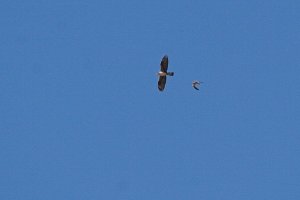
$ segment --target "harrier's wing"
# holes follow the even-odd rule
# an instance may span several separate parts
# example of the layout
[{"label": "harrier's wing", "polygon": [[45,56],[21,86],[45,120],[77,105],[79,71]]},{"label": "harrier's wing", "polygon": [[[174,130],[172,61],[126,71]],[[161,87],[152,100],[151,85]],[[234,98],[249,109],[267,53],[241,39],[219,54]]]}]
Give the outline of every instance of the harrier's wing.
[{"label": "harrier's wing", "polygon": [[161,65],[161,71],[163,72],[167,72],[168,66],[168,56],[166,55],[162,58]]},{"label": "harrier's wing", "polygon": [[161,91],[163,91],[165,87],[166,81],[166,76],[160,76],[159,78],[158,85],[158,89]]},{"label": "harrier's wing", "polygon": [[194,87],[194,89],[198,90],[200,89],[195,86],[197,85],[192,86]]}]

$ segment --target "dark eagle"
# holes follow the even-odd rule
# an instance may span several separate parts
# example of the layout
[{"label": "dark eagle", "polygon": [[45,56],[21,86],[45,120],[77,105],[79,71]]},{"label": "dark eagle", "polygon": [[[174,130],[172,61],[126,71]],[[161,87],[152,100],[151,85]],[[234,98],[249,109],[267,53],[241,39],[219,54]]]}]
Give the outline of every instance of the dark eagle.
[{"label": "dark eagle", "polygon": [[174,72],[167,72],[168,68],[168,57],[166,54],[162,59],[161,63],[160,66],[161,64],[161,69],[158,73],[159,79],[158,83],[158,87],[159,91],[163,91],[164,90],[167,78],[167,74],[169,76],[174,76]]}]

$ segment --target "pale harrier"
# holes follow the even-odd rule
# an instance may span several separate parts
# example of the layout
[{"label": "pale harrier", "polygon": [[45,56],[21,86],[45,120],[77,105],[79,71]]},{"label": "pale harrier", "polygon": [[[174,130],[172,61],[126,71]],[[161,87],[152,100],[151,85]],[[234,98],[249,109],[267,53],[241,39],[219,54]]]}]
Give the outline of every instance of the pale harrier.
[{"label": "pale harrier", "polygon": [[200,86],[200,84],[204,82],[198,81],[193,81],[192,83],[192,87],[197,90],[199,90],[199,88],[197,86],[201,87]]}]

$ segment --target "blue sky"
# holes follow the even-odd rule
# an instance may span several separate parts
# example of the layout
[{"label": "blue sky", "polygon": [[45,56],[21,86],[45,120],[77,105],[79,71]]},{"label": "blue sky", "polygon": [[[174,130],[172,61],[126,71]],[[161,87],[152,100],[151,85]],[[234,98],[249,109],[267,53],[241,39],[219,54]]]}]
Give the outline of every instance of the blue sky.
[{"label": "blue sky", "polygon": [[[65,0],[41,1],[2,1],[0,8],[0,163],[0,199],[44,199],[115,199],[142,200],[162,199],[166,200],[199,199],[213,200],[252,199],[300,199],[300,55],[300,2],[295,0],[277,1],[225,1],[221,0],[205,1],[136,1],[69,1]],[[175,72],[175,76],[169,78],[164,92],[158,92],[156,73],[159,69],[160,61],[164,54],[169,54],[169,70]],[[203,81],[203,86],[198,92],[191,87],[191,82],[196,79]]]}]

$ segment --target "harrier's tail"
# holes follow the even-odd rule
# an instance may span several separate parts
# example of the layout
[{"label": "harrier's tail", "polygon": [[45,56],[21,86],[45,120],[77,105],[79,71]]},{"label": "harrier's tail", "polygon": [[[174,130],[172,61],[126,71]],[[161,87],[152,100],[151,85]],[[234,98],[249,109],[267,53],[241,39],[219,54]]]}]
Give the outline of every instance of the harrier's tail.
[{"label": "harrier's tail", "polygon": [[174,72],[168,72],[167,75],[172,76],[174,76]]}]

